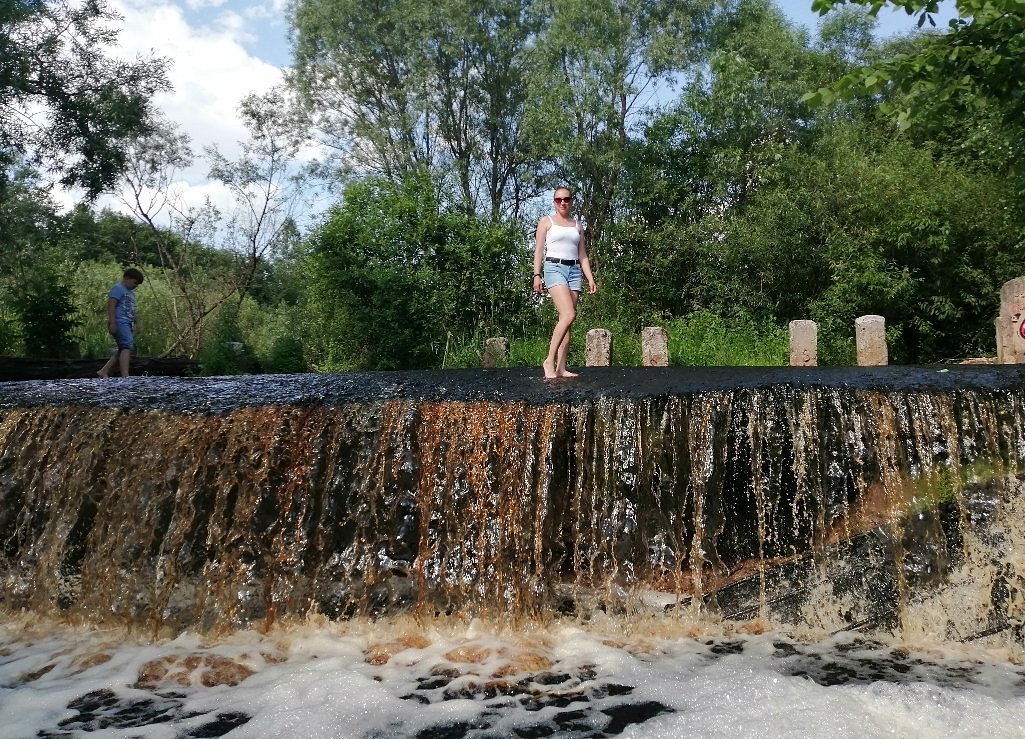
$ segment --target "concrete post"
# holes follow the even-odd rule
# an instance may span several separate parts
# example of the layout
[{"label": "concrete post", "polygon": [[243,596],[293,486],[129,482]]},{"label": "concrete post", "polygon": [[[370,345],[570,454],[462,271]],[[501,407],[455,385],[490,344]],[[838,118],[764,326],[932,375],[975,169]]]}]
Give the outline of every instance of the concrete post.
[{"label": "concrete post", "polygon": [[794,320],[789,323],[789,336],[790,366],[817,366],[817,326],[815,322],[810,320]]},{"label": "concrete post", "polygon": [[495,337],[485,340],[482,356],[482,365],[487,368],[494,367],[505,364],[508,358],[509,350],[509,342],[507,338],[503,337]]},{"label": "concrete post", "polygon": [[585,354],[585,366],[610,366],[612,349],[612,332],[606,329],[596,328],[588,331],[586,335]]},{"label": "concrete post", "polygon": [[1025,277],[1018,277],[1003,284],[1000,295],[1000,313],[995,322],[996,332],[997,358],[998,363],[1005,364],[1025,363]]},{"label": "concrete post", "polygon": [[885,335],[885,318],[877,315],[867,315],[857,318],[855,322],[856,334],[857,361],[859,366],[882,366],[888,364],[888,350]]},{"label": "concrete post", "polygon": [[641,332],[641,342],[642,362],[643,366],[669,366],[668,336],[666,330],[661,327],[644,327]]}]

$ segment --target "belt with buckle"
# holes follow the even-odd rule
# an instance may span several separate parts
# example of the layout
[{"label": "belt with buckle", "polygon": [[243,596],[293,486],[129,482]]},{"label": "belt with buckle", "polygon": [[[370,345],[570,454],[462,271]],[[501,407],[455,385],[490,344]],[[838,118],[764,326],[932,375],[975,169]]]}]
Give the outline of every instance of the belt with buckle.
[{"label": "belt with buckle", "polygon": [[570,266],[574,266],[579,264],[579,260],[562,259],[550,257],[546,257],[544,261]]}]

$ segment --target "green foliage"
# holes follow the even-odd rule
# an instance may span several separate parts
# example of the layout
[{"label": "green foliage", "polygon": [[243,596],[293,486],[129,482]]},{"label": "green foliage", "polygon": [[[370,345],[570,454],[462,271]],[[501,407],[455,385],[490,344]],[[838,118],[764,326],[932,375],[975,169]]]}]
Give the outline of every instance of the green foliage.
[{"label": "green foliage", "polygon": [[199,359],[203,374],[220,376],[225,375],[251,374],[259,371],[259,366],[251,350],[245,343],[237,315],[233,310],[225,309],[219,313],[212,332],[208,335],[199,355]]},{"label": "green foliage", "polygon": [[669,341],[670,361],[671,365],[717,366],[778,366],[787,364],[789,360],[789,336],[786,328],[775,324],[770,320],[741,317],[727,321],[718,315],[705,311],[698,311],[686,317],[674,320],[666,327]]},{"label": "green foliage", "polygon": [[517,234],[510,225],[482,222],[468,213],[443,209],[429,180],[418,177],[399,188],[385,181],[366,181],[346,188],[343,202],[312,237],[307,269],[309,291],[305,306],[311,320],[308,335],[314,337],[312,360],[318,367],[379,369],[438,366],[450,337],[488,330],[508,315],[518,313],[526,301],[525,259],[517,254]]},{"label": "green foliage", "polygon": [[[805,152],[794,152],[781,163],[783,176],[760,192],[743,215],[732,222],[719,250],[722,259],[749,266],[757,281],[741,303],[749,313],[759,303],[782,323],[797,318],[812,318],[819,323],[820,336],[852,337],[854,319],[867,313],[885,316],[890,332],[890,355],[894,362],[917,363],[992,351],[992,320],[1001,283],[1025,271],[1025,260],[1012,246],[1017,243],[1020,223],[1001,181],[991,176],[971,173],[907,142],[878,139],[865,129],[844,126]],[[791,234],[785,250],[779,250],[780,234]]]},{"label": "green foliage", "polygon": [[97,214],[84,205],[79,205],[63,218],[61,229],[61,246],[75,258],[81,260],[110,261],[126,266],[137,265],[161,265],[160,251],[157,242],[160,236],[149,227],[127,216],[109,211],[103,211]]},{"label": "green foliage", "polygon": [[620,309],[637,316],[649,310],[654,324],[704,309],[722,316],[758,316],[779,327],[801,317],[818,321],[822,362],[850,363],[853,359],[853,321],[859,315],[878,314],[886,317],[894,362],[924,362],[992,351],[992,318],[1000,283],[1025,271],[1019,247],[1023,213],[999,166],[999,153],[986,151],[1008,136],[984,138],[971,133],[980,122],[989,133],[1003,133],[993,119],[973,114],[961,123],[947,124],[941,147],[924,138],[895,140],[877,123],[871,98],[853,99],[842,111],[808,110],[796,102],[800,87],[873,55],[864,45],[864,19],[852,14],[837,18],[819,50],[810,48],[756,2],[741,7],[708,68],[709,79],[696,78],[676,109],[651,120],[645,141],[636,145],[628,180],[631,206],[613,232],[611,251],[617,258],[607,263],[600,280],[614,289]]},{"label": "green foliage", "polygon": [[263,305],[247,297],[238,318],[241,339],[252,352],[262,370],[269,373],[297,373],[309,371],[302,339],[298,332],[301,325],[301,313],[294,304],[279,303],[275,305]]},{"label": "green foliage", "polygon": [[68,0],[8,0],[0,5],[0,113],[0,162],[5,170],[20,155],[56,174],[64,186],[82,186],[92,198],[113,185],[125,163],[125,142],[147,128],[152,96],[167,88],[164,60],[147,59],[125,62],[105,55],[115,43],[117,34],[110,24],[118,18],[105,0],[81,3]]},{"label": "green foliage", "polygon": [[[802,92],[835,72],[847,57],[863,53],[844,45],[861,43],[863,27],[856,17],[833,29],[833,40],[824,52],[811,48],[804,33],[789,26],[778,9],[767,2],[738,2],[729,14],[720,16],[707,68],[688,81],[675,106],[649,120],[644,140],[632,144],[624,187],[627,204],[618,223],[612,228],[602,278],[603,287],[615,290],[622,310],[631,315],[649,314],[654,324],[706,308],[724,316],[740,311],[748,315],[786,316],[792,310],[776,304],[792,294],[776,280],[767,285],[766,278],[780,275],[782,280],[793,279],[794,262],[801,261],[801,255],[779,247],[779,240],[788,238],[792,226],[784,220],[766,239],[764,264],[753,265],[746,254],[722,244],[726,232],[751,201],[780,177],[780,164],[789,153],[817,137],[820,123],[799,99]],[[780,204],[799,219],[803,201]],[[800,277],[818,278],[818,270],[801,269]]]},{"label": "green foliage", "polygon": [[12,304],[21,325],[23,351],[27,356],[42,358],[62,358],[75,356],[76,352],[72,334],[81,321],[77,314],[72,297],[71,279],[72,265],[57,261],[57,255],[50,255],[45,259],[38,262],[32,270],[25,273],[23,281],[15,286]]},{"label": "green foliage", "polygon": [[17,317],[13,311],[5,307],[3,303],[7,301],[0,300],[0,355],[14,355],[20,350],[19,343],[20,338],[19,334]]},{"label": "green foliage", "polygon": [[72,256],[56,246],[60,232],[60,219],[52,202],[44,192],[35,187],[34,173],[23,169],[15,172],[13,179],[0,184],[0,239],[4,245],[0,252],[0,297],[6,305],[3,343],[32,357],[68,357],[76,354],[72,334],[79,322],[71,296]]},{"label": "green foliage", "polygon": [[[986,100],[993,101],[1004,109],[1007,119],[1020,125],[1025,108],[1021,82],[1025,74],[1025,5],[1019,0],[959,0],[954,17],[945,33],[921,36],[913,49],[888,56],[854,70],[805,97],[811,104],[830,104],[839,97],[848,97],[893,89],[900,97],[884,104],[884,112],[894,117],[899,127],[904,129],[943,108],[977,105]],[[919,26],[935,25],[932,15],[938,12],[938,0],[814,0],[813,9],[823,14],[846,2],[869,6],[871,15],[888,6],[904,9],[908,14],[919,18]]]},{"label": "green foliage", "polygon": [[651,98],[649,91],[692,73],[700,61],[713,4],[709,2],[672,3],[647,0],[569,0],[544,7],[550,17],[533,50],[534,71],[530,78],[531,104],[524,111],[523,124],[538,159],[551,167],[550,181],[571,184],[581,195],[581,215],[588,226],[591,263],[601,268],[609,257],[604,252],[603,235],[621,195],[620,176],[627,162],[633,117],[640,115]]},{"label": "green foliage", "polygon": [[265,372],[272,373],[300,373],[309,371],[304,355],[304,346],[298,337],[283,335],[275,338],[268,352],[259,359],[260,365]]},{"label": "green foliage", "polygon": [[533,336],[535,337],[514,338],[510,340],[509,366],[533,366],[540,367],[547,356],[548,350],[548,338],[543,336]]},{"label": "green foliage", "polygon": [[522,110],[528,102],[527,81],[534,67],[531,41],[542,28],[543,17],[531,0],[493,0],[483,3],[449,0],[428,4],[415,0],[366,3],[355,0],[299,0],[292,5],[296,41],[294,73],[290,81],[310,111],[318,129],[333,146],[347,155],[342,168],[373,172],[397,185],[424,168],[458,194],[463,208],[484,213],[488,219],[518,215],[523,203],[537,191],[530,181],[534,174],[521,123]]}]

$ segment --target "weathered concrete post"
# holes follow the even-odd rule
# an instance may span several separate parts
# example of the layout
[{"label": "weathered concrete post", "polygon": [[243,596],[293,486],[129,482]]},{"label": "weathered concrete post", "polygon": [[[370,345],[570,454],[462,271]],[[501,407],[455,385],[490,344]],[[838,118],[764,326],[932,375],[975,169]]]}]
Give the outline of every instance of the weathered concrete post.
[{"label": "weathered concrete post", "polygon": [[585,352],[585,366],[610,366],[612,349],[612,332],[606,329],[596,328],[588,331],[586,335]]},{"label": "weathered concrete post", "polygon": [[880,366],[888,364],[888,350],[885,335],[885,318],[877,315],[865,315],[855,320],[857,360],[859,366]]},{"label": "weathered concrete post", "polygon": [[817,326],[815,322],[810,320],[794,320],[789,323],[789,336],[790,366],[817,366]]},{"label": "weathered concrete post", "polygon": [[1018,277],[1003,284],[1000,295],[1000,313],[995,322],[996,330],[997,358],[998,363],[1005,364],[1025,363],[1025,312],[1025,277]]},{"label": "weathered concrete post", "polygon": [[487,368],[499,366],[507,361],[509,352],[509,342],[507,338],[503,337],[494,337],[486,340],[484,344],[484,349],[482,355],[482,365]]},{"label": "weathered concrete post", "polygon": [[641,340],[642,362],[643,366],[669,366],[668,336],[666,330],[661,327],[643,327],[641,333]]}]

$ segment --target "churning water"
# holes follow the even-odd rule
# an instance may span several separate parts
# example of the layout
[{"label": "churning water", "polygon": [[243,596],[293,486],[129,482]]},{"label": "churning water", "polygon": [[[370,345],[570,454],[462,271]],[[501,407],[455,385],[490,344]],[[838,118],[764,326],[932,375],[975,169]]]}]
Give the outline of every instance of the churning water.
[{"label": "churning water", "polygon": [[188,380],[162,378],[0,384],[0,713],[11,736],[312,736],[316,737],[765,736],[1025,736],[1022,586],[1025,504],[1020,478],[1025,464],[1025,371],[1015,366],[851,369],[591,370],[579,381],[543,383],[533,370],[364,374]]}]

